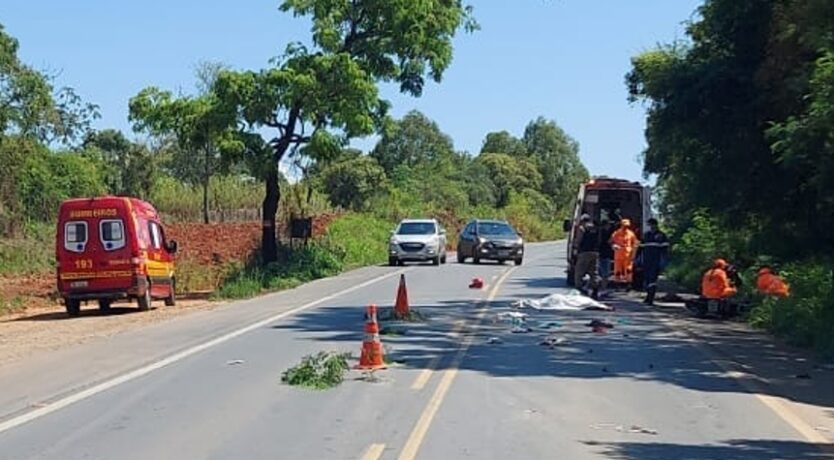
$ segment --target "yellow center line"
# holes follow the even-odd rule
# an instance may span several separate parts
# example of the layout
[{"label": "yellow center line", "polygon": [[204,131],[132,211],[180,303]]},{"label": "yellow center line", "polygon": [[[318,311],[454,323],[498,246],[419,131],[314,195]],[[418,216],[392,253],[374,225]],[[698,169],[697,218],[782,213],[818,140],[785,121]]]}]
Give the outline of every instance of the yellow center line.
[{"label": "yellow center line", "polygon": [[[458,372],[459,367],[468,349],[473,341],[473,335],[467,335],[461,344],[448,369],[444,371],[442,378],[409,436],[398,458],[400,460],[414,460],[432,422],[452,384]],[[482,308],[476,317],[475,324],[480,323],[487,311],[484,304],[493,300],[497,294],[498,290],[501,285],[517,267],[513,267],[506,271],[496,283],[486,299],[482,304]]]},{"label": "yellow center line", "polygon": [[385,448],[385,444],[371,444],[368,448],[365,453],[361,458],[361,460],[375,460],[379,459],[383,452]]}]

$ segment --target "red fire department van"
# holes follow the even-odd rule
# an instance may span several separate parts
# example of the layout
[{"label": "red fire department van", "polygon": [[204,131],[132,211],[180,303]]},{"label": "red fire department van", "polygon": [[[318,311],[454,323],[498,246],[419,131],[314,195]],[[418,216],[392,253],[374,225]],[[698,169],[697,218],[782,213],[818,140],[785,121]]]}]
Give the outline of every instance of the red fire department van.
[{"label": "red fire department van", "polygon": [[108,310],[113,301],[123,299],[136,299],[140,310],[148,310],[153,299],[163,299],[168,307],[175,304],[174,254],[177,250],[176,240],[166,240],[163,226],[156,210],[148,203],[134,198],[108,196],[104,197],[71,199],[62,203],[59,210],[56,244],[57,276],[58,289],[70,317],[79,315],[82,301],[98,301],[99,309]]}]

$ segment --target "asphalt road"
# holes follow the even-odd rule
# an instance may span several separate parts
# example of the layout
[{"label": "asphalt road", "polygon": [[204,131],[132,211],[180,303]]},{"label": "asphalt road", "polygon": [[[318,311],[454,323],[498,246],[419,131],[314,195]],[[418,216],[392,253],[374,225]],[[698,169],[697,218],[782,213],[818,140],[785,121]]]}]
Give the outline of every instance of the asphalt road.
[{"label": "asphalt road", "polygon": [[[514,334],[497,316],[520,298],[538,298],[564,289],[564,244],[530,244],[524,266],[454,264],[442,266],[370,267],[288,291],[189,316],[43,356],[0,369],[0,459],[22,459],[515,459],[819,459],[832,457],[825,442],[831,442],[785,407],[754,391],[693,338],[672,325],[660,314],[629,302],[616,301],[617,312],[532,312],[529,322],[534,332]],[[406,273],[411,304],[429,317],[426,323],[401,325],[404,335],[382,336],[390,357],[399,363],[367,382],[356,371],[339,387],[325,391],[304,390],[280,384],[280,373],[305,355],[321,350],[360,351],[365,304],[392,305],[400,273]],[[608,334],[592,334],[584,324],[598,316],[616,325]],[[483,277],[488,285],[482,290],[468,289],[470,278]],[[538,345],[548,335],[563,340],[556,348]],[[540,322],[556,322],[546,331]]]}]

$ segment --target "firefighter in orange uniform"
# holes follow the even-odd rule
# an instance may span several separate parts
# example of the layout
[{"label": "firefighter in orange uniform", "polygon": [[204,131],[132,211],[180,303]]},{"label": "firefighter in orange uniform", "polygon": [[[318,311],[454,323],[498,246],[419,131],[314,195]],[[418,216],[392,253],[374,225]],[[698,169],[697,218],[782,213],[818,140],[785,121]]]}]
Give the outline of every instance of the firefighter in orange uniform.
[{"label": "firefighter in orange uniform", "polygon": [[702,296],[707,299],[714,300],[721,300],[729,298],[733,296],[737,293],[737,289],[733,286],[727,273],[728,263],[723,259],[716,259],[712,268],[705,272],[702,279]]},{"label": "firefighter in orange uniform", "polygon": [[612,235],[610,239],[610,243],[615,252],[614,257],[614,279],[619,282],[623,282],[632,283],[633,261],[636,249],[640,243],[636,235],[631,229],[631,223],[629,219],[622,219],[619,227]]},{"label": "firefighter in orange uniform", "polygon": [[789,286],[782,277],[772,272],[771,267],[763,267],[758,271],[757,284],[757,288],[760,293],[764,295],[786,298],[790,296],[790,288]]}]

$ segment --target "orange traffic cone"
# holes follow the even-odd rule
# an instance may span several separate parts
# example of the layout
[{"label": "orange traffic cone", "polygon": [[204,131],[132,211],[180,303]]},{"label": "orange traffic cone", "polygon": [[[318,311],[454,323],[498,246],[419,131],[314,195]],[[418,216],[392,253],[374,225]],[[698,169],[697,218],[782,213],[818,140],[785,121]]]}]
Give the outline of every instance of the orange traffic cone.
[{"label": "orange traffic cone", "polygon": [[399,318],[404,318],[409,316],[410,310],[408,299],[405,276],[403,273],[400,278],[400,281],[397,293],[396,302],[394,307],[395,315]]},{"label": "orange traffic cone", "polygon": [[363,341],[359,364],[355,368],[365,370],[373,370],[386,368],[383,349],[379,334],[379,326],[377,322],[377,305],[369,305],[367,308],[367,321],[365,327],[365,337]]}]

